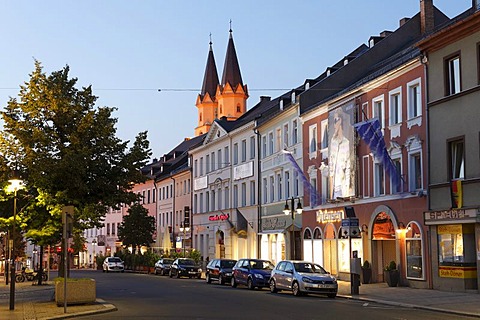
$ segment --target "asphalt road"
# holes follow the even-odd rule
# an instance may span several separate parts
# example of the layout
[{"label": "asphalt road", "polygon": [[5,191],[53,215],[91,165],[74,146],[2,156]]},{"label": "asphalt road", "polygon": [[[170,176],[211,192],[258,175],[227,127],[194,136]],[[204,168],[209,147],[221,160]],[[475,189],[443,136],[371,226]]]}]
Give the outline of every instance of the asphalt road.
[{"label": "asphalt road", "polygon": [[[74,271],[72,277],[91,277],[97,280],[97,297],[115,305],[119,311],[95,316],[82,317],[78,319],[223,319],[263,319],[346,319],[350,320],[363,319],[419,319],[423,320],[430,319],[452,319],[452,315],[407,308],[396,307],[339,298],[331,299],[321,295],[312,295],[301,297],[295,297],[289,292],[282,292],[275,294],[271,294],[268,289],[250,291],[246,287],[240,286],[234,289],[226,285],[222,286],[216,283],[208,284],[203,280],[183,278],[179,279],[145,274],[125,273],[103,273],[99,271]],[[456,316],[455,319],[471,319]]]}]

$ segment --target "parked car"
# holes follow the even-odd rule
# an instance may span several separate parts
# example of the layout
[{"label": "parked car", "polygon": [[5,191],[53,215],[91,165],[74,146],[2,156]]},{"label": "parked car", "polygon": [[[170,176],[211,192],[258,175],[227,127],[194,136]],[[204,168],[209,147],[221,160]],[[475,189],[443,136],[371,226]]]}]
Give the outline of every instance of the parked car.
[{"label": "parked car", "polygon": [[212,280],[216,280],[221,284],[230,283],[232,276],[232,270],[237,261],[238,260],[226,259],[212,259],[206,267],[206,282],[210,284]]},{"label": "parked car", "polygon": [[174,276],[178,278],[182,276],[188,277],[190,278],[195,277],[199,279],[201,278],[202,269],[197,264],[194,259],[188,258],[177,258],[172,264],[169,273],[170,278]]},{"label": "parked car", "polygon": [[118,257],[106,257],[103,263],[103,272],[108,272],[112,271],[117,272],[124,272],[124,262]]},{"label": "parked car", "polygon": [[270,288],[271,294],[281,290],[291,290],[294,296],[311,293],[318,293],[325,294],[330,298],[335,298],[338,291],[338,286],[336,278],[331,275],[324,268],[317,264],[311,262],[301,261],[293,261],[288,260],[284,261],[280,261],[271,273],[270,284]]},{"label": "parked car", "polygon": [[233,274],[231,280],[231,286],[236,288],[238,284],[245,285],[252,290],[256,288],[261,288],[269,286],[269,281],[271,272],[274,268],[274,266],[271,262],[267,260],[253,259],[240,259],[233,268]]},{"label": "parked car", "polygon": [[154,269],[154,274],[156,275],[160,274],[161,275],[168,275],[171,267],[171,265],[174,261],[174,259],[168,258],[160,258],[155,264]]}]

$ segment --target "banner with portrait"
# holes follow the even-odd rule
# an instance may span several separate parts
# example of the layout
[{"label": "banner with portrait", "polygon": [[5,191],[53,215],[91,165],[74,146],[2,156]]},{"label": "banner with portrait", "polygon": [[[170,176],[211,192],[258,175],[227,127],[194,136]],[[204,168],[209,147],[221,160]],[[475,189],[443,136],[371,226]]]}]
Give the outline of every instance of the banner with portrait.
[{"label": "banner with portrait", "polygon": [[346,198],[355,196],[355,163],[354,140],[354,127],[353,129],[355,104],[352,100],[350,102],[330,111],[328,118],[328,135],[329,139],[328,154],[329,199]]}]

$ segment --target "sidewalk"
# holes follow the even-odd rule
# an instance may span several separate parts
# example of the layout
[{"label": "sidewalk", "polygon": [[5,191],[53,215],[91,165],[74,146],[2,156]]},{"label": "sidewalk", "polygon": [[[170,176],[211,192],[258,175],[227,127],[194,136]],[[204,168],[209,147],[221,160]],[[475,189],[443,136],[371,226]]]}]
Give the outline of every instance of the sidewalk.
[{"label": "sidewalk", "polygon": [[[436,311],[458,315],[470,316],[480,318],[480,293],[457,293],[423,289],[416,289],[405,287],[388,287],[386,283],[381,283],[361,285],[359,289],[359,295],[351,295],[350,282],[339,281],[339,288],[338,297],[398,306]],[[115,306],[98,299],[95,304],[88,305],[68,306],[66,315],[63,307],[59,307],[53,302],[54,288],[50,281],[47,285],[33,286],[31,282],[16,283],[15,306],[15,311],[9,311],[9,286],[0,282],[0,320],[63,319],[94,314],[103,313],[117,310]]]}]

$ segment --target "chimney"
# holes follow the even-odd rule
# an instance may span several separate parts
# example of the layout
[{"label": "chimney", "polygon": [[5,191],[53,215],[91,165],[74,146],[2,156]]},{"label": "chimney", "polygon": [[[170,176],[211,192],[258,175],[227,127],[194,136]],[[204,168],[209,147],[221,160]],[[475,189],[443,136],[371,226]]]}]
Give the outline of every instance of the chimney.
[{"label": "chimney", "polygon": [[406,22],[410,20],[411,19],[407,17],[403,17],[405,18],[400,19],[399,24],[400,27],[404,25]]},{"label": "chimney", "polygon": [[421,33],[423,34],[427,34],[432,32],[434,28],[434,13],[433,0],[420,0],[420,7],[421,29]]},{"label": "chimney", "polygon": [[271,97],[269,96],[260,96],[261,101],[270,101],[271,99]]},{"label": "chimney", "polygon": [[472,7],[474,11],[476,11],[480,9],[479,4],[480,6],[479,0],[472,0]]}]

